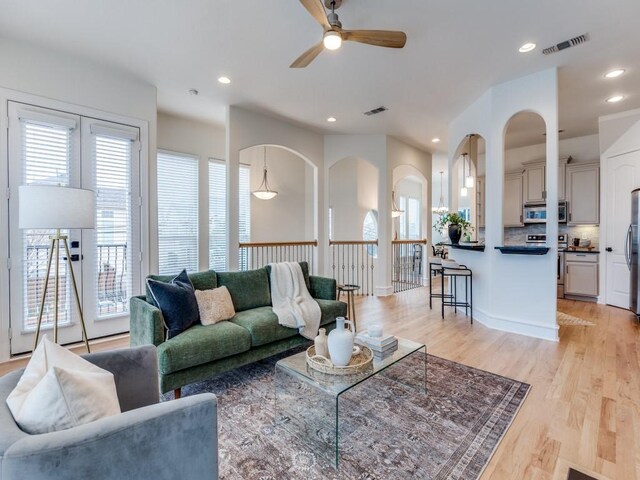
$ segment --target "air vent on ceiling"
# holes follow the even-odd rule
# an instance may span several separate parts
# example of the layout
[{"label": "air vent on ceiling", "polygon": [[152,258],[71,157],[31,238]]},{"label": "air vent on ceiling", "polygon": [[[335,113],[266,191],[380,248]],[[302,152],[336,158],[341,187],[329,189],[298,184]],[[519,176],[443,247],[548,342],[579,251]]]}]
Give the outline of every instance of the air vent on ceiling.
[{"label": "air vent on ceiling", "polygon": [[380,106],[364,113],[364,115],[365,115],[369,116],[378,114],[388,110],[388,108],[383,106]]},{"label": "air vent on ceiling", "polygon": [[541,52],[546,55],[558,52],[565,49],[582,44],[589,40],[588,32],[584,34],[559,43],[553,46],[546,48]]}]

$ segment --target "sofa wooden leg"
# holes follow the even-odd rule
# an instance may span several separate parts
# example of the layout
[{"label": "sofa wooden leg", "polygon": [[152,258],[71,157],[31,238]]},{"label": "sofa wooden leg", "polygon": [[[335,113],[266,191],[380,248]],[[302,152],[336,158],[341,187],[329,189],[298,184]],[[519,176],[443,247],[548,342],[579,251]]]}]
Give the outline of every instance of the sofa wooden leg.
[{"label": "sofa wooden leg", "polygon": [[174,389],[174,399],[178,399],[181,398],[181,388],[176,388],[178,389]]}]

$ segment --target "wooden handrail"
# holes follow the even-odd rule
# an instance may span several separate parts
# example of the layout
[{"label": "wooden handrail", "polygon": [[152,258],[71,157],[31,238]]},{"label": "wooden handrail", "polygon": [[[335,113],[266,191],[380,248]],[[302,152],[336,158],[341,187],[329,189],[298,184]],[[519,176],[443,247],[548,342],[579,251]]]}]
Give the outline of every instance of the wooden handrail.
[{"label": "wooden handrail", "polygon": [[239,248],[267,247],[276,247],[299,246],[312,246],[317,247],[318,245],[317,239],[313,241],[291,242],[258,242],[254,243],[250,242],[242,243],[244,242],[239,243]]},{"label": "wooden handrail", "polygon": [[370,241],[364,240],[342,241],[329,240],[329,246],[334,245],[378,245],[378,240],[368,240]]},{"label": "wooden handrail", "polygon": [[405,245],[410,244],[422,244],[426,245],[428,240],[424,239],[420,239],[422,240],[392,240],[392,244],[396,244],[400,245],[405,244]]}]

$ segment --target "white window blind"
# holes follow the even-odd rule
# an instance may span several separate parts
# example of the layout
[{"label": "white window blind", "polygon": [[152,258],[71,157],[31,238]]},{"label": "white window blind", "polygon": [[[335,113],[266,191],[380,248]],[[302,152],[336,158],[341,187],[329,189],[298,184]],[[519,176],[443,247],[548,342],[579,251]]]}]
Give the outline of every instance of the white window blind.
[{"label": "white window blind", "polygon": [[197,271],[198,267],[198,162],[196,158],[188,156],[164,152],[158,153],[157,170],[158,194],[158,230],[159,274],[177,274],[183,269],[190,271]]},{"label": "white window blind", "polygon": [[[23,173],[22,184],[57,185],[69,186],[71,179],[71,157],[76,139],[67,119],[61,117],[59,126],[55,124],[56,116],[48,116],[46,125],[41,118],[29,119],[26,115],[21,117],[21,145]],[[23,277],[24,281],[23,316],[23,329],[28,330],[35,329],[40,305],[40,296],[44,287],[50,243],[49,236],[56,232],[52,230],[22,230],[23,248]],[[71,323],[73,311],[70,307],[71,291],[66,262],[60,262],[59,271],[60,279],[58,319],[59,325]],[[43,311],[43,326],[53,325],[54,316],[54,293],[53,276],[51,276]],[[64,256],[63,249],[60,249],[60,259]],[[64,229],[61,234],[69,234]]]},{"label": "white window blind", "polygon": [[130,190],[131,178],[132,140],[126,136],[122,138],[116,137],[117,133],[114,128],[109,136],[97,134],[92,136],[95,165],[94,189],[96,193],[96,226],[95,230],[97,251],[95,257],[97,275],[92,280],[96,282],[97,302],[97,316],[102,317],[128,311],[128,300],[132,294],[132,241],[131,196]]},{"label": "white window blind", "polygon": [[420,209],[420,201],[415,198],[409,198],[407,204],[408,239],[419,239],[421,235],[420,234]]},{"label": "white window blind", "polygon": [[226,206],[226,166],[223,160],[209,159],[209,168],[209,268],[218,271],[223,271],[227,269],[226,255],[227,235]]},{"label": "white window blind", "polygon": [[[250,166],[246,165],[240,165],[239,172],[239,242],[250,242],[251,211],[251,201],[250,178]],[[249,260],[243,252],[244,250],[240,251],[239,265],[241,270],[245,270],[248,269]]]}]

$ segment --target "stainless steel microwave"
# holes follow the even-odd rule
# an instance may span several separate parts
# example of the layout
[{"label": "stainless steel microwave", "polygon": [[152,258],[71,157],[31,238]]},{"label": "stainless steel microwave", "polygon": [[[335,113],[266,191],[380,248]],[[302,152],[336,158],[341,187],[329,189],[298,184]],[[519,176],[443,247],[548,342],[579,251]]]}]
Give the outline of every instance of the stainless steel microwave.
[{"label": "stainless steel microwave", "polygon": [[[525,224],[546,223],[547,219],[547,208],[546,204],[530,204],[524,206],[523,219]],[[567,202],[559,202],[558,213],[558,223],[567,223]]]}]

